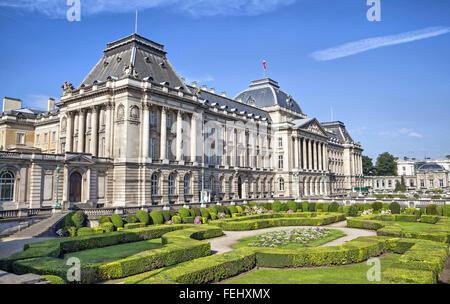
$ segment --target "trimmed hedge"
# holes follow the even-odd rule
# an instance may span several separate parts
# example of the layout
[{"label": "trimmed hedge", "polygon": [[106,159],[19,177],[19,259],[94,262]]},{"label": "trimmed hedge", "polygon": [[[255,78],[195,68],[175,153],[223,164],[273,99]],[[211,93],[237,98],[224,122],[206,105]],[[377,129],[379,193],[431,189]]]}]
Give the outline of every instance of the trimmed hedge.
[{"label": "trimmed hedge", "polygon": [[154,210],[155,211],[151,211],[150,216],[154,225],[159,225],[164,223],[164,219],[160,211]]},{"label": "trimmed hedge", "polygon": [[101,229],[102,227],[105,231],[106,232],[112,232],[114,231],[114,227],[113,223],[109,222],[105,222],[101,224]]},{"label": "trimmed hedge", "polygon": [[136,213],[136,217],[139,221],[140,222],[145,224],[146,225],[150,224],[149,223],[149,216],[147,212],[143,210],[138,210]]},{"label": "trimmed hedge", "polygon": [[121,216],[117,214],[113,214],[111,217],[111,221],[116,228],[120,228],[123,227],[124,224]]},{"label": "trimmed hedge", "polygon": [[191,216],[189,210],[185,208],[182,207],[178,209],[178,213],[182,218]]}]

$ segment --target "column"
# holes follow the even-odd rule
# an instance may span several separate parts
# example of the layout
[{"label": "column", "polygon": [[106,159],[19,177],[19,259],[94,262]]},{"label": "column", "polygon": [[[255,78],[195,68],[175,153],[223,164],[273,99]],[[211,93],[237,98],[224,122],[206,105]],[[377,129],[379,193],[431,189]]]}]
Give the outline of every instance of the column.
[{"label": "column", "polygon": [[312,141],[312,168],[313,170],[317,169],[316,158],[317,158],[316,151],[317,151],[316,142],[314,141]]},{"label": "column", "polygon": [[299,155],[298,138],[296,137],[294,137],[294,168],[297,169],[299,168],[299,163],[298,165],[299,159]]},{"label": "column", "polygon": [[179,110],[177,114],[176,139],[176,159],[177,161],[181,161],[182,159],[182,112]]},{"label": "column", "polygon": [[237,167],[238,162],[237,158],[239,157],[238,154],[238,131],[237,129],[233,129],[233,145],[234,143],[233,150],[233,166],[236,167]]},{"label": "column", "polygon": [[86,111],[83,109],[80,110],[79,119],[78,138],[78,152],[80,153],[84,153],[85,132],[85,127]]},{"label": "column", "polygon": [[[223,141],[222,152],[221,151],[222,157],[222,166],[226,166],[227,164],[228,157],[229,153],[228,145],[227,128],[226,124],[222,126]],[[227,184],[227,183],[228,182],[224,183]]]},{"label": "column", "polygon": [[150,112],[150,104],[146,102],[143,105],[143,119],[142,124],[143,128],[142,155],[143,158],[148,158],[149,156],[149,148],[150,128],[150,116],[149,118]]},{"label": "column", "polygon": [[98,107],[94,106],[92,107],[91,108],[91,135],[90,152],[93,156],[97,156],[97,150],[98,144],[97,146],[98,138],[98,116],[99,112]]},{"label": "column", "polygon": [[161,115],[160,144],[160,159],[164,159],[163,160],[167,158],[166,156],[167,152],[166,150],[167,146],[167,111],[165,107],[162,107]]},{"label": "column", "polygon": [[303,163],[303,169],[307,169],[307,152],[306,148],[307,150],[306,143],[306,138],[303,138],[302,141],[302,145],[303,153],[302,151]]},{"label": "column", "polygon": [[106,105],[105,120],[105,153],[104,157],[110,157],[111,153],[110,154],[111,144],[111,136],[112,132],[111,119],[111,112],[113,107],[113,103],[109,103]]},{"label": "column", "polygon": [[191,160],[192,162],[196,162],[197,160],[197,152],[196,148],[197,138],[197,127],[196,114],[194,113],[192,113],[191,122],[191,137],[190,141],[191,145]]},{"label": "column", "polygon": [[322,147],[322,143],[319,142],[318,145],[318,155],[319,153],[318,159],[319,165],[318,169],[321,171],[323,170],[322,157],[323,150]]},{"label": "column", "polygon": [[310,139],[308,139],[308,169],[312,169],[312,148],[311,146],[312,144]]},{"label": "column", "polygon": [[73,138],[73,129],[74,125],[73,120],[73,113],[71,112],[67,112],[67,120],[66,133],[66,137],[65,152],[72,152]]},{"label": "column", "polygon": [[329,159],[328,152],[328,147],[325,143],[324,145],[324,159],[325,157],[324,164],[324,168],[325,166],[324,170],[327,171],[328,171],[329,164],[328,166]]}]

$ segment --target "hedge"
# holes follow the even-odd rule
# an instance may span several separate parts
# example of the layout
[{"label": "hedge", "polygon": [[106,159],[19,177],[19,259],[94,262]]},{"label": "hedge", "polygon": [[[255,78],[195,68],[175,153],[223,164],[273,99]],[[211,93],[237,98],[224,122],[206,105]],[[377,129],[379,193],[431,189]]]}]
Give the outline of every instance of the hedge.
[{"label": "hedge", "polygon": [[124,226],[123,221],[121,216],[117,214],[113,214],[111,217],[111,221],[114,225],[116,228],[120,228]]},{"label": "hedge", "polygon": [[60,277],[53,275],[44,275],[41,277],[43,277],[52,284],[65,284],[65,280]]},{"label": "hedge", "polygon": [[149,223],[149,216],[147,212],[143,210],[138,210],[136,213],[136,217],[139,221],[140,222],[145,224],[146,225],[150,224]]},{"label": "hedge", "polygon": [[114,231],[114,227],[113,223],[109,222],[105,222],[101,224],[101,229],[102,227],[105,231],[106,232],[112,232]]},{"label": "hedge", "polygon": [[133,215],[130,214],[126,216],[125,219],[126,223],[130,224],[131,223],[137,223],[139,221],[137,217]]},{"label": "hedge", "polygon": [[71,219],[73,223],[76,228],[80,228],[84,225],[86,220],[86,216],[82,210],[77,210],[76,212],[72,214]]},{"label": "hedge", "polygon": [[145,227],[145,224],[140,222],[136,223],[128,223],[124,225],[124,228],[127,229],[133,229],[138,228]]},{"label": "hedge", "polygon": [[163,222],[165,223],[169,221],[170,219],[171,221],[172,216],[170,211],[173,211],[171,210],[163,210],[162,209],[161,214],[163,218]]},{"label": "hedge", "polygon": [[160,211],[154,210],[155,211],[151,211],[150,216],[152,220],[153,224],[158,225],[159,225],[164,223],[164,219]]}]

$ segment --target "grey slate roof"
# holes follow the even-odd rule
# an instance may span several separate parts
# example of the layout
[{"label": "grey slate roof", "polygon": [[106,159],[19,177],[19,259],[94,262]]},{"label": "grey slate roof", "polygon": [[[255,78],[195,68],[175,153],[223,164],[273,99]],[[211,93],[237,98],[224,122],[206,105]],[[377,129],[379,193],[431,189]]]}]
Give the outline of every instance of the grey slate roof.
[{"label": "grey slate roof", "polygon": [[[208,101],[208,105],[212,105],[217,103],[217,107],[221,108],[222,107],[226,107],[228,111],[235,109],[237,113],[244,111],[246,115],[251,114],[255,116],[259,116],[262,118],[266,118],[266,121],[271,122],[270,115],[265,111],[254,106],[251,106],[247,104],[240,102],[234,100],[220,95],[214,94],[208,91],[203,90],[199,90],[200,97]],[[191,86],[187,86],[192,92],[196,89]]]},{"label": "grey slate roof", "polygon": [[277,82],[269,78],[263,78],[265,79],[255,80],[251,82],[249,88],[242,92],[237,95],[234,99],[242,99],[242,102],[250,104],[253,104],[257,107],[263,107],[275,105],[277,104],[283,107],[297,112],[303,114],[303,113],[297,101],[291,96],[285,92],[281,90]]},{"label": "grey slate roof", "polygon": [[354,141],[351,137],[347,131],[343,122],[337,121],[333,121],[335,122],[324,122],[320,123],[324,129],[325,129],[329,132],[333,133],[339,140],[342,143],[353,143]]},{"label": "grey slate roof", "polygon": [[438,164],[425,164],[418,168],[419,171],[445,171],[445,168]]},{"label": "grey slate roof", "polygon": [[[85,86],[92,85],[95,81],[102,82],[106,81],[109,77],[120,79],[125,77],[129,74],[141,80],[147,77],[151,77],[151,81],[159,83],[168,82],[170,88],[183,87],[186,91],[187,88],[168,60],[163,45],[157,43],[136,34],[132,35],[108,44],[103,56],[82,82],[80,86],[85,85]],[[127,69],[132,70],[127,75]]]}]

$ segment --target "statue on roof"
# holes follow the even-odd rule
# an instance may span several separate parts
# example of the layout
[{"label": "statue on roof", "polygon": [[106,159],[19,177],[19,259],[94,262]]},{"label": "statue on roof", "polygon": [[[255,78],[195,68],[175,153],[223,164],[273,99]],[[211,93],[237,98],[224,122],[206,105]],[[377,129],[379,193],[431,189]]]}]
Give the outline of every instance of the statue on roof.
[{"label": "statue on roof", "polygon": [[68,94],[69,93],[70,93],[75,89],[73,85],[71,85],[73,84],[65,81],[61,88],[63,89],[63,96]]}]

